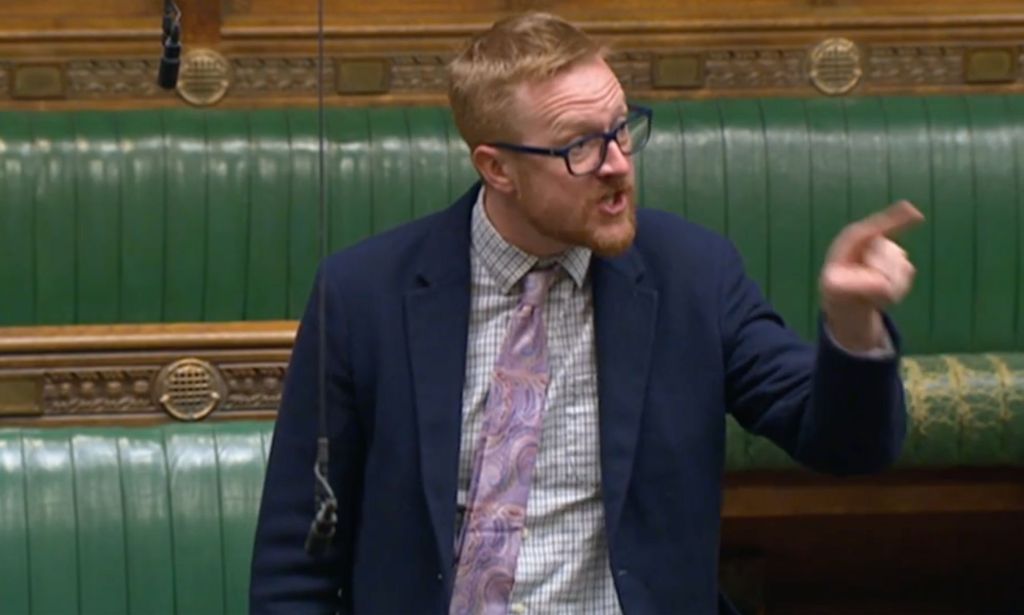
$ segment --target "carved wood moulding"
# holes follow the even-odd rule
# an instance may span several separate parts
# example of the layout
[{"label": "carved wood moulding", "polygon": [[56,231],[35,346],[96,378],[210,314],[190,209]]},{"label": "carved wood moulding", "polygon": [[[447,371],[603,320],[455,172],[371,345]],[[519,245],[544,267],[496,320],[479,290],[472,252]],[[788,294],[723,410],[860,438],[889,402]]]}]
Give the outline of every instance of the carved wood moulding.
[{"label": "carved wood moulding", "polygon": [[[824,37],[813,44],[731,48],[693,47],[646,49],[618,49],[609,59],[631,97],[638,98],[781,95],[861,95],[924,91],[1024,91],[1024,45],[1008,44],[919,43],[860,42],[854,38]],[[189,79],[180,80],[178,95],[156,87],[157,58],[76,58],[42,65],[16,61],[0,64],[0,108],[20,108],[37,100],[64,104],[165,105],[210,104],[233,107],[267,104],[313,104],[316,98],[318,69],[315,55],[229,55],[223,52],[222,93],[215,97],[191,96]],[[324,68],[327,102],[334,104],[372,104],[445,103],[445,65],[451,53],[432,51],[420,53],[406,52],[328,56]],[[61,70],[63,80],[53,74]]]},{"label": "carved wood moulding", "polygon": [[264,324],[115,326],[102,328],[79,327],[3,329],[0,358],[0,424],[24,425],[186,421],[273,417],[280,402],[282,386],[296,323],[277,322]]}]

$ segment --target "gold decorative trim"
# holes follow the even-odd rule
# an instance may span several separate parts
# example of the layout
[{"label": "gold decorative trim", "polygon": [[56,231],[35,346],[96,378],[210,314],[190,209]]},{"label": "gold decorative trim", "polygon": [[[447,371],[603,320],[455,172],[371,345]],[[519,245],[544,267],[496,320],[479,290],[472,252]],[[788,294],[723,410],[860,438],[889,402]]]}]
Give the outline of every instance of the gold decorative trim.
[{"label": "gold decorative trim", "polygon": [[171,98],[171,94],[158,87],[156,81],[160,61],[152,59],[124,58],[126,59],[79,59],[68,62],[66,68],[69,83],[68,97],[76,99],[121,99],[144,98]]},{"label": "gold decorative trim", "polygon": [[[315,58],[240,58],[232,60],[232,69],[234,76],[231,93],[246,97],[253,97],[272,94],[301,95],[315,95],[317,91],[317,64]],[[324,71],[325,83],[332,83],[334,79],[334,62],[325,62]]]},{"label": "gold decorative trim", "polygon": [[31,378],[0,378],[0,416],[37,415],[42,413],[40,399],[40,392],[38,383]]},{"label": "gold decorative trim", "polygon": [[[237,417],[272,418],[280,402],[282,385],[297,325],[295,321],[188,324],[108,325],[0,328],[0,408],[13,405],[5,402],[4,382],[18,381],[17,415],[0,411],[0,424],[40,424],[58,422],[95,423],[137,421],[198,420]],[[194,390],[188,389],[189,383],[172,381],[184,369],[202,377]],[[27,404],[25,395],[31,385],[38,391],[34,404]]]},{"label": "gold decorative trim", "polygon": [[16,99],[31,100],[60,99],[66,97],[66,75],[62,66],[57,64],[16,64],[13,68],[12,75],[11,96]]},{"label": "gold decorative trim", "polygon": [[[19,380],[23,387],[30,385],[39,389],[38,402],[31,407],[22,403],[8,409],[3,399],[5,379],[0,379],[0,418],[29,415],[45,418],[114,419],[131,416],[172,417],[177,420],[190,421],[200,420],[210,415],[261,414],[272,416],[280,402],[287,358],[271,363],[220,363],[192,358],[179,359],[160,365],[139,365],[109,368],[90,365],[84,361],[82,365],[63,369],[44,370]],[[200,392],[206,399],[184,405],[168,387],[168,377],[185,367],[201,369],[209,375],[209,388]]]},{"label": "gold decorative trim", "polygon": [[806,87],[806,77],[804,68],[806,52],[800,49],[768,49],[766,50],[717,50],[706,53],[705,78],[705,89],[716,90],[783,89],[794,89]]},{"label": "gold decorative trim", "polygon": [[1015,49],[1004,47],[1000,48],[985,48],[967,49],[964,58],[964,78],[967,83],[1004,83],[1013,81],[1017,78],[1018,64],[1018,57]]},{"label": "gold decorative trim", "polygon": [[846,38],[830,38],[821,42],[810,51],[808,73],[811,81],[819,91],[828,95],[839,95],[848,93],[859,83],[863,74],[862,55],[856,43]]},{"label": "gold decorative trim", "polygon": [[950,86],[964,83],[963,74],[964,48],[947,46],[911,47],[877,46],[870,49],[866,62],[865,81],[871,84],[891,86],[910,85],[914,86],[929,85],[943,85]]},{"label": "gold decorative trim", "polygon": [[181,60],[180,72],[177,84],[177,92],[189,103],[196,106],[208,106],[216,104],[225,96],[231,86],[232,76],[232,65],[222,54],[210,49],[193,49],[184,54]]},{"label": "gold decorative trim", "polygon": [[423,54],[421,55],[398,55],[390,58],[390,73],[389,78],[392,91],[401,92],[433,91],[442,92],[447,90],[447,78],[446,67],[452,56],[444,55]]},{"label": "gold decorative trim", "polygon": [[250,322],[137,324],[0,327],[0,369],[8,361],[18,362],[17,356],[29,353],[50,354],[89,352],[98,353],[124,351],[238,349],[291,347],[297,330],[297,322],[285,320]]},{"label": "gold decorative trim", "polygon": [[[687,47],[670,52],[621,48],[609,56],[609,62],[630,96],[742,94],[805,94],[816,90],[833,96],[853,90],[890,93],[934,86],[960,92],[982,86],[1017,91],[1024,86],[1024,45],[913,44],[865,43],[861,46],[848,39],[830,38],[809,49],[796,45],[753,48]],[[316,57],[300,56],[224,58],[212,50],[195,50],[186,55],[179,84],[180,95],[195,104],[210,105],[222,100],[237,105],[296,99],[314,100],[317,90]],[[451,54],[403,52],[360,59],[329,57],[323,69],[331,102],[358,96],[387,94],[389,102],[443,100],[446,92],[446,66]],[[74,59],[60,65],[66,71],[67,101],[173,101],[173,94],[156,87],[157,59]],[[0,63],[0,102],[11,97],[10,70]]]},{"label": "gold decorative trim", "polygon": [[392,70],[390,59],[342,59],[337,61],[336,66],[337,81],[336,88],[339,94],[370,94],[387,92],[390,88]]},{"label": "gold decorative trim", "polygon": [[164,367],[156,378],[154,389],[154,398],[166,412],[178,420],[187,421],[195,421],[203,419],[215,409],[226,396],[226,386],[221,376],[211,364],[203,360],[192,358],[184,358]]},{"label": "gold decorative trim", "polygon": [[[139,365],[132,367],[99,368],[87,365],[65,369],[49,370],[32,378],[19,381],[41,387],[40,402],[30,412],[28,406],[19,406],[17,412],[0,411],[0,415],[30,414],[52,418],[56,416],[116,420],[122,416],[146,414],[156,417],[169,415],[179,421],[199,421],[215,411],[217,415],[256,412],[272,415],[279,407],[288,359],[273,363],[247,363],[214,365],[211,361],[185,358],[163,365]],[[205,404],[198,409],[183,408],[169,395],[165,401],[167,375],[182,366],[183,362],[200,365],[213,375],[214,384],[209,390],[217,396],[209,398],[209,405]]]},{"label": "gold decorative trim", "polygon": [[280,403],[286,368],[284,364],[276,365],[258,365],[225,367],[222,372],[227,383],[228,393],[223,405],[223,411],[277,410]]},{"label": "gold decorative trim", "polygon": [[626,90],[632,92],[648,90],[652,89],[652,54],[648,52],[620,52],[611,55],[608,60],[611,67]]},{"label": "gold decorative trim", "polygon": [[151,383],[157,372],[157,368],[93,369],[83,368],[47,372],[42,375],[43,415],[70,415],[123,414],[151,412],[155,409],[150,399]]},{"label": "gold decorative trim", "polygon": [[697,54],[675,54],[671,55],[655,55],[651,67],[651,84],[656,88],[684,89],[702,87],[704,80],[704,64],[702,58]]}]

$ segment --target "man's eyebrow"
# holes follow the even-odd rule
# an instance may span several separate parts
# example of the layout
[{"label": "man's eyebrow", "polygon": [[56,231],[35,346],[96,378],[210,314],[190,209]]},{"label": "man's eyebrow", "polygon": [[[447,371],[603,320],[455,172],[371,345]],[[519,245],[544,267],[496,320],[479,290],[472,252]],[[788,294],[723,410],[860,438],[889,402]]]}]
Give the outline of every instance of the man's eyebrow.
[{"label": "man's eyebrow", "polygon": [[564,120],[557,120],[554,124],[554,133],[561,136],[579,133],[588,134],[601,131],[597,124],[591,120],[580,118],[572,118]]},{"label": "man's eyebrow", "polygon": [[[555,120],[553,128],[556,135],[565,136],[576,134],[585,135],[602,133],[607,129],[592,120],[577,117],[573,117],[562,120]],[[616,115],[616,121],[628,115],[628,108],[624,105]]]}]

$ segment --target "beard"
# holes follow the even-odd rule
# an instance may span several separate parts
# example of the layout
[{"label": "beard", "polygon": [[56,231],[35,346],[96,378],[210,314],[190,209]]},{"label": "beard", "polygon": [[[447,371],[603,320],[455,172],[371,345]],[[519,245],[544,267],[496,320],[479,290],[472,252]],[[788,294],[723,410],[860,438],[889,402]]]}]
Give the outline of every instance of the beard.
[{"label": "beard", "polygon": [[[633,183],[625,179],[607,185],[599,196],[573,208],[568,208],[555,204],[548,204],[542,208],[522,207],[528,221],[534,228],[547,237],[569,245],[586,247],[599,256],[612,257],[620,255],[632,245],[636,232],[636,207]],[[614,215],[609,215],[601,211],[601,203],[609,199],[622,198],[626,200],[624,210]]]}]

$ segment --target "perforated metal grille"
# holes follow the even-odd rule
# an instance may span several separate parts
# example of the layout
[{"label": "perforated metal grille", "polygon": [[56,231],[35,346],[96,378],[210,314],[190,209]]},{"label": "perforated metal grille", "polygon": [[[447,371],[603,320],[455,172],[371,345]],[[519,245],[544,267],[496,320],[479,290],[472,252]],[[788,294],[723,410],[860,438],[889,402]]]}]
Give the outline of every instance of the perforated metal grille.
[{"label": "perforated metal grille", "polygon": [[230,86],[231,80],[231,67],[229,62],[219,53],[206,49],[197,49],[186,54],[182,61],[182,66],[178,84],[178,91],[185,100],[194,105],[204,106],[216,103],[225,95]]},{"label": "perforated metal grille", "polygon": [[166,367],[158,377],[157,388],[158,401],[171,415],[182,420],[197,420],[209,414],[224,396],[224,383],[212,365],[197,359],[183,359]]},{"label": "perforated metal grille", "polygon": [[862,75],[861,56],[856,44],[847,39],[835,38],[823,41],[812,50],[810,58],[810,77],[815,86],[824,93],[831,94],[840,94],[850,91],[859,81]]},{"label": "perforated metal grille", "polygon": [[195,365],[184,365],[177,369],[168,376],[167,383],[167,393],[169,397],[169,403],[185,413],[192,414],[208,405],[210,401],[211,385],[211,376],[207,371]]}]

